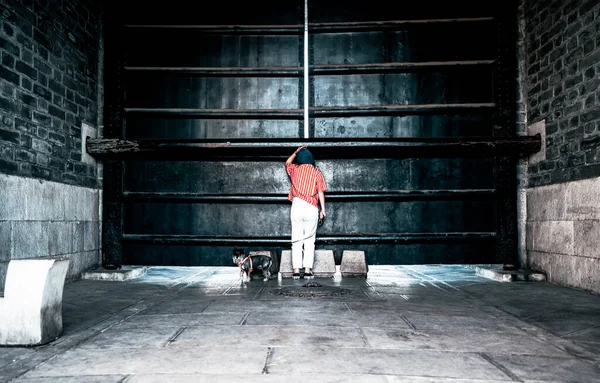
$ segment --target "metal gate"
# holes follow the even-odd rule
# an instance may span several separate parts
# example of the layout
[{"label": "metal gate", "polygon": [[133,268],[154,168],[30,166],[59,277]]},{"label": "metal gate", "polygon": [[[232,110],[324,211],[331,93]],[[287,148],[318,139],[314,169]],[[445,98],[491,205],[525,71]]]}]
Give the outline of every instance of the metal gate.
[{"label": "metal gate", "polygon": [[88,151],[104,160],[104,266],[135,265],[231,265],[232,248],[280,250],[289,248],[291,228],[287,195],[289,182],[283,163],[298,145],[308,144],[328,184],[326,199],[328,216],[317,234],[317,248],[365,250],[370,264],[495,263],[516,264],[516,157],[540,146],[536,137],[516,137],[514,117],[515,45],[514,4],[481,7],[463,2],[410,3],[413,10],[394,13],[385,2],[371,1],[360,6],[331,1],[295,2],[258,2],[242,5],[229,2],[198,14],[187,2],[169,2],[168,9],[143,6],[107,10],[105,28],[105,138],[88,142]]}]

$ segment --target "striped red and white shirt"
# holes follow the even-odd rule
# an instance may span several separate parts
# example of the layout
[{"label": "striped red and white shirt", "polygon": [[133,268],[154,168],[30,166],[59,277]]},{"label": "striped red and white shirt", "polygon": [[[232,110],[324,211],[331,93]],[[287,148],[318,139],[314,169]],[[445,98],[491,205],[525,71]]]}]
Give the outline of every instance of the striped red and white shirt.
[{"label": "striped red and white shirt", "polygon": [[317,207],[318,207],[318,192],[320,191],[324,192],[327,188],[322,172],[312,165],[308,164],[296,165],[298,164],[286,164],[286,170],[290,177],[292,183],[288,197],[289,201],[296,197],[297,197]]}]

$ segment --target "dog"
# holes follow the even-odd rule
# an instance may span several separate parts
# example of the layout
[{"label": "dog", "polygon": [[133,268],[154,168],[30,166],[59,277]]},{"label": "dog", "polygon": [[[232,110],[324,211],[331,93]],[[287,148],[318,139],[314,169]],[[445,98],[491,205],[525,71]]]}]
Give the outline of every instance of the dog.
[{"label": "dog", "polygon": [[240,269],[240,277],[244,283],[250,282],[251,278],[251,275],[255,270],[262,271],[263,281],[268,281],[272,275],[271,270],[273,263],[271,256],[267,255],[268,252],[250,252],[246,257],[244,249],[236,248],[233,251],[232,257],[233,263],[237,265]]}]

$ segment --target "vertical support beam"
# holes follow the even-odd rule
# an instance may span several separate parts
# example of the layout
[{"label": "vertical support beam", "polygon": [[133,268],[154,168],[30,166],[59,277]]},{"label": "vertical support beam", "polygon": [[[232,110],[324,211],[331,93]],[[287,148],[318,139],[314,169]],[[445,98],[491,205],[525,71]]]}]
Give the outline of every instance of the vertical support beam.
[{"label": "vertical support beam", "polygon": [[308,0],[304,0],[304,22],[303,45],[303,59],[304,75],[303,88],[304,90],[303,95],[304,123],[304,133],[303,137],[306,139],[310,138],[309,131],[310,127],[309,118],[309,98],[310,94],[309,81],[309,47],[308,40],[309,42],[308,29]]},{"label": "vertical support beam", "polygon": [[[104,68],[105,94],[104,117],[104,138],[123,138],[123,123],[124,93],[123,80],[124,54],[123,36],[124,24],[119,16],[120,12],[115,4],[107,2],[104,14]],[[103,229],[102,236],[103,246],[102,266],[107,269],[120,269],[122,265],[123,211],[123,162],[119,160],[109,160],[104,163],[103,192]]]},{"label": "vertical support beam", "polygon": [[[516,21],[517,11],[517,2],[512,0],[498,5],[496,10],[497,22],[496,27],[498,65],[494,72],[494,101],[497,105],[493,118],[493,136],[498,137],[516,137],[516,86],[517,64],[516,50],[517,38],[517,25]],[[494,159],[494,181],[496,192],[496,261],[503,263],[506,270],[518,269],[517,180],[516,157],[498,156]]]}]

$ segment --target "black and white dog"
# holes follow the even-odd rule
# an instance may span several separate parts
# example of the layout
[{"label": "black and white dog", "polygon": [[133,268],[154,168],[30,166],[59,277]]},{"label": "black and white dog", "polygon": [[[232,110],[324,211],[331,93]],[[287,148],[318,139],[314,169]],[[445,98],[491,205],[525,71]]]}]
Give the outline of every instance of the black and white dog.
[{"label": "black and white dog", "polygon": [[240,269],[240,276],[243,282],[250,282],[251,278],[251,275],[255,270],[262,271],[263,281],[268,281],[271,276],[271,269],[273,265],[273,261],[270,255],[270,252],[260,251],[251,252],[247,255],[245,255],[244,249],[234,248],[232,257],[233,263],[237,265]]}]

